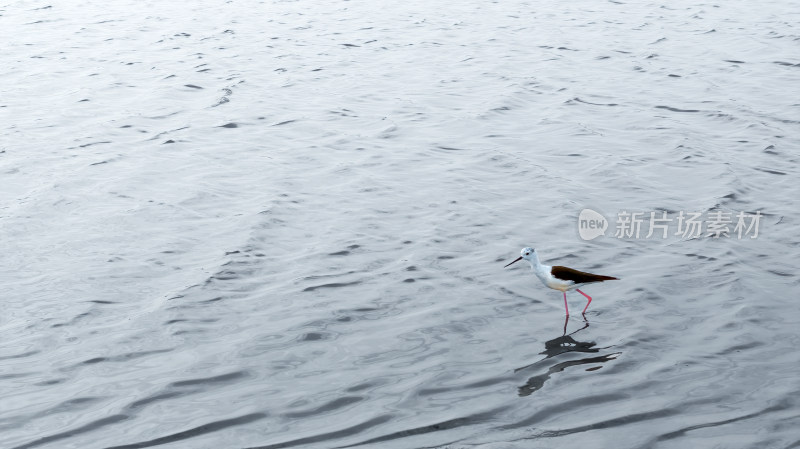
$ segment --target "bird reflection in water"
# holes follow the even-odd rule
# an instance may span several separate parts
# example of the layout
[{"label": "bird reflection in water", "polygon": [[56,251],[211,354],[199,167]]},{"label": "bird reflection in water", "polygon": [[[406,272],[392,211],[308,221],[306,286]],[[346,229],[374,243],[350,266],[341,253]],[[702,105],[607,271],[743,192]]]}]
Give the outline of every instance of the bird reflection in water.
[{"label": "bird reflection in water", "polygon": [[[539,354],[546,355],[543,359],[526,366],[515,369],[515,373],[529,369],[540,365],[548,359],[568,352],[597,353],[604,348],[597,348],[594,341],[579,341],[572,337],[579,332],[589,327],[589,320],[584,321],[583,327],[566,335],[566,331],[569,317],[565,319],[563,335],[545,342],[545,350]],[[527,396],[542,388],[545,382],[555,373],[560,372],[571,366],[587,364],[602,363],[615,359],[621,353],[617,352],[605,355],[561,362],[550,367],[546,373],[530,377],[525,384],[519,387],[518,394],[522,397]],[[600,366],[587,368],[587,372],[597,370]]]}]

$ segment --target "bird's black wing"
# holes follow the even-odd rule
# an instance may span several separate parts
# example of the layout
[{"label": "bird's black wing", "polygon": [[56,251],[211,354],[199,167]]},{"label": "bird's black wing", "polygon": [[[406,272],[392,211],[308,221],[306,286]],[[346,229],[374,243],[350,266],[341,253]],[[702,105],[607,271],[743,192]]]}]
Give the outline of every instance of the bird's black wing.
[{"label": "bird's black wing", "polygon": [[571,281],[577,284],[586,283],[601,282],[607,280],[617,280],[618,278],[607,276],[594,274],[585,272],[562,266],[553,266],[551,269],[551,273],[555,278],[566,281]]}]

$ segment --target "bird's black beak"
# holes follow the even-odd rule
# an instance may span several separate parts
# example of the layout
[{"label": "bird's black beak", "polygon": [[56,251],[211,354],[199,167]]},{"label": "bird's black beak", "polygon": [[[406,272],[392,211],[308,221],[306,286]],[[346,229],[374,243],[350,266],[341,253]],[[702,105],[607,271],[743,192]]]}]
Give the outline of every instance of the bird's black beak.
[{"label": "bird's black beak", "polygon": [[505,268],[509,266],[522,259],[522,256],[519,257],[510,263],[503,267],[504,268]]}]

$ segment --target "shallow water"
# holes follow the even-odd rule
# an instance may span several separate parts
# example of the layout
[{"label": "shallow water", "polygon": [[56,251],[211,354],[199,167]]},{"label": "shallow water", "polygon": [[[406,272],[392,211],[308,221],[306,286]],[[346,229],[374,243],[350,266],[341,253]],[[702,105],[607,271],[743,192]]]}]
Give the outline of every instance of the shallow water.
[{"label": "shallow water", "polygon": [[[161,2],[89,2],[79,7],[36,0],[0,3],[0,189],[0,218],[5,238],[0,267],[4,312],[0,316],[0,446],[9,448],[258,447],[505,448],[560,447],[799,447],[800,443],[797,294],[800,103],[799,14],[790,2],[663,3],[578,2],[195,2],[193,9]],[[616,238],[613,229],[594,241],[578,238],[577,216],[586,207],[613,219],[621,211],[762,212],[758,238]],[[569,295],[573,317],[565,324],[561,294],[541,286],[522,263],[503,269],[528,244],[546,261],[622,278],[584,289],[595,298],[584,321],[577,312],[586,302],[577,292]]]}]

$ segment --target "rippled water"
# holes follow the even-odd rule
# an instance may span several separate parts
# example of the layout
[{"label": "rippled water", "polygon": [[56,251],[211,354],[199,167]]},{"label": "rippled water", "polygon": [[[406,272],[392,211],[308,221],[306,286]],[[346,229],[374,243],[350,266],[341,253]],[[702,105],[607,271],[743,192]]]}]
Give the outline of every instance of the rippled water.
[{"label": "rippled water", "polygon": [[[0,446],[8,448],[433,447],[465,448],[633,447],[800,447],[798,220],[800,120],[800,15],[794,2],[484,2],[250,1],[53,3],[35,0],[0,3],[0,162],[3,312],[0,316]],[[619,211],[762,211],[758,238],[602,238],[585,242],[577,236],[577,215],[584,207],[615,215]],[[585,288],[595,298],[585,321],[575,316],[565,324],[561,294],[541,286],[522,264],[502,269],[526,245],[535,246],[545,261],[615,276],[623,280]],[[583,308],[583,297],[570,293],[572,310]]]}]

